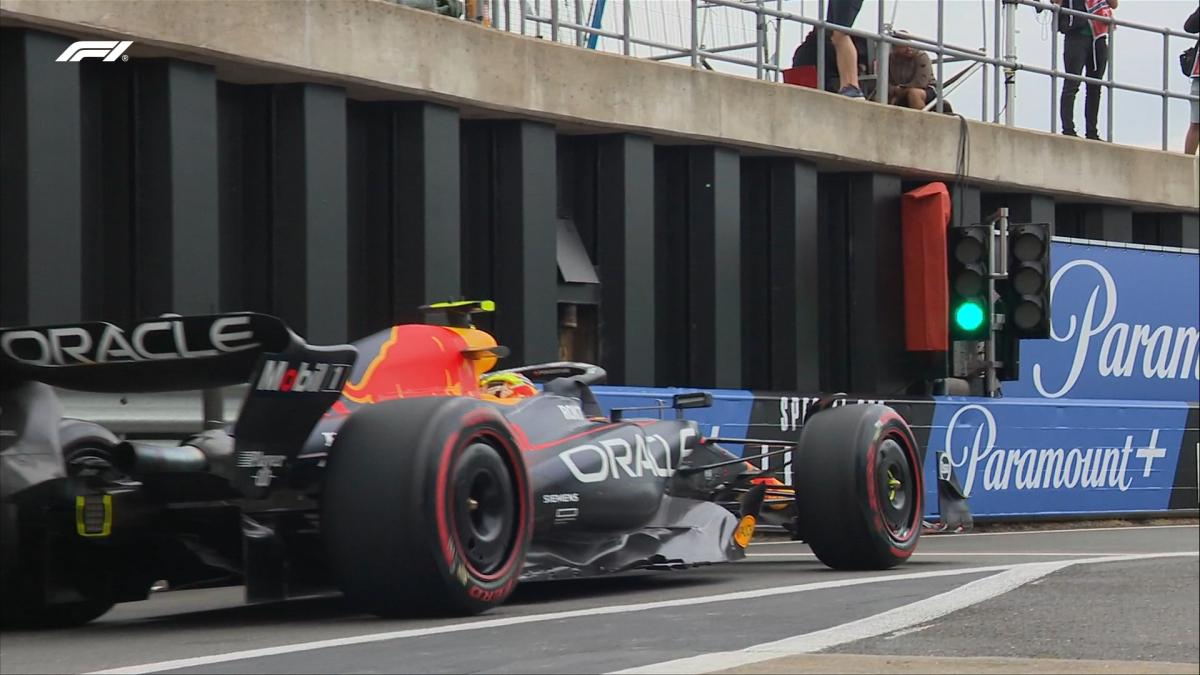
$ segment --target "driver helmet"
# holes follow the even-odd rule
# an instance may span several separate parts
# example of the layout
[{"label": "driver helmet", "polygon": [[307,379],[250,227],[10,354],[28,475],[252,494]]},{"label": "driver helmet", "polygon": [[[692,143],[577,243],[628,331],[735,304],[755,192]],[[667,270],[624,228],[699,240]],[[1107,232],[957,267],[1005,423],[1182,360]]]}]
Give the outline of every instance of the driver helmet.
[{"label": "driver helmet", "polygon": [[531,380],[521,374],[509,372],[499,372],[484,375],[481,379],[481,386],[485,392],[498,398],[530,397],[538,394],[537,390]]}]

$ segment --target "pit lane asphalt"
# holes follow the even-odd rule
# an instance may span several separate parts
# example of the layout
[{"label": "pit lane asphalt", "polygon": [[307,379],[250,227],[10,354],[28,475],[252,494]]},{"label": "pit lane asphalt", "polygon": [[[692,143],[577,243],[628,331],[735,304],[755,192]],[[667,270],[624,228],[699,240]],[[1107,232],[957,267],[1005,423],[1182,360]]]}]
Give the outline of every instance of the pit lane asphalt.
[{"label": "pit lane asphalt", "polygon": [[[751,558],[738,564],[609,579],[524,585],[506,605],[480,618],[385,620],[353,613],[338,595],[259,605],[243,605],[240,588],[160,593],[145,602],[124,604],[90,625],[70,630],[0,633],[0,673],[84,672],[140,665],[180,672],[314,673],[347,672],[609,672],[746,647],[841,626],[919,603],[997,574],[1007,566],[1132,554],[1200,551],[1200,529],[1190,526],[927,536],[910,563],[889,572],[845,573],[825,569],[801,543],[769,542],[751,545]],[[1004,594],[902,631],[834,646],[838,653],[964,656],[1009,656],[1197,662],[1200,649],[1197,557],[1189,556],[1071,566]],[[242,652],[281,646],[274,653],[249,655]],[[310,643],[345,638],[323,646]]]}]

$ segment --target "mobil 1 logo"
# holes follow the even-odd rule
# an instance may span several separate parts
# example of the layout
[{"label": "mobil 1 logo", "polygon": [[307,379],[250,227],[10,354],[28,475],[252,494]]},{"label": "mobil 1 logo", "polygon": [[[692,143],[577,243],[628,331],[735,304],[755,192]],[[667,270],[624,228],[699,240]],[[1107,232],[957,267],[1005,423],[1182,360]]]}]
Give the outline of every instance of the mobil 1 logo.
[{"label": "mobil 1 logo", "polygon": [[290,360],[278,355],[266,355],[253,381],[255,390],[259,392],[272,392],[284,394],[325,393],[341,392],[351,368],[350,364],[329,363],[305,360]]}]

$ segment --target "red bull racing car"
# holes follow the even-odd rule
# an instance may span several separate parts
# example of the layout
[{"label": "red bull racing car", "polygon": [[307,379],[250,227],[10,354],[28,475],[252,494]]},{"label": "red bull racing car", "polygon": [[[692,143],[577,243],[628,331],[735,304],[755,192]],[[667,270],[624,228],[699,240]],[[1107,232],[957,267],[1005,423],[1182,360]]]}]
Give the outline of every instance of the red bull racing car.
[{"label": "red bull racing car", "polygon": [[[502,603],[521,582],[687,567],[741,559],[758,523],[781,524],[830,567],[880,570],[906,561],[916,546],[923,524],[922,458],[906,422],[888,406],[820,405],[791,444],[792,484],[754,468],[723,446],[754,440],[705,438],[684,411],[712,403],[708,393],[680,394],[656,411],[602,410],[589,387],[605,378],[601,367],[557,362],[491,372],[506,350],[468,320],[491,303],[459,302],[431,306],[445,325],[401,324],[351,345],[310,346],[275,317],[251,313],[155,318],[126,329],[103,323],[0,329],[0,598],[7,624],[74,625],[100,616],[115,603],[143,599],[159,579],[177,588],[244,583],[248,601],[278,599],[337,588],[360,609],[386,616],[426,612],[472,614]],[[147,392],[211,388],[247,384],[237,422],[169,444],[123,439],[90,421],[66,418],[52,387],[105,392]]]}]

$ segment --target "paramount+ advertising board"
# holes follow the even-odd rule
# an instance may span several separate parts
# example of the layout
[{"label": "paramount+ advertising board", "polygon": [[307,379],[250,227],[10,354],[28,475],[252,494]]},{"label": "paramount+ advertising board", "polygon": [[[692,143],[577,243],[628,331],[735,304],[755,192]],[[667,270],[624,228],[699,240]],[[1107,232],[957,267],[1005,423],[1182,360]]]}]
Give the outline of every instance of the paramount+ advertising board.
[{"label": "paramount+ advertising board", "polygon": [[[1004,383],[1001,398],[943,397],[883,401],[905,415],[925,453],[927,505],[937,508],[934,453],[947,452],[976,517],[998,517],[1144,513],[1198,508],[1197,461],[1200,450],[1200,278],[1200,258],[1196,254],[1107,247],[1101,245],[1055,242],[1052,252],[1052,338],[1023,342],[1019,380]],[[789,393],[714,390],[714,407],[687,411],[706,435],[742,436],[766,440],[794,440],[807,407],[816,400],[817,392]],[[603,387],[596,391],[605,407],[654,405],[683,390]],[[748,460],[772,448],[755,445],[741,448]]]}]

